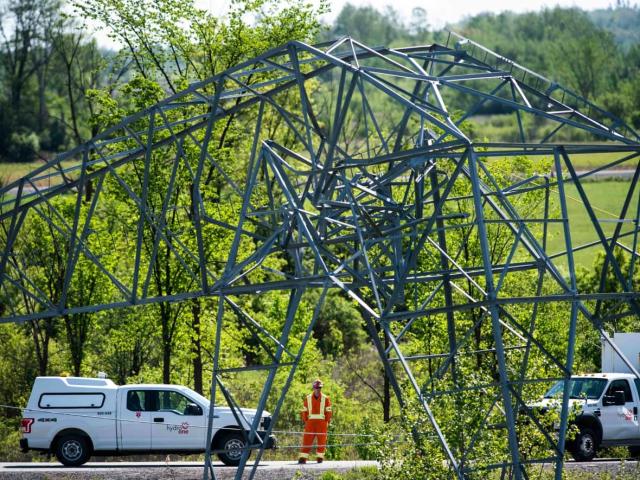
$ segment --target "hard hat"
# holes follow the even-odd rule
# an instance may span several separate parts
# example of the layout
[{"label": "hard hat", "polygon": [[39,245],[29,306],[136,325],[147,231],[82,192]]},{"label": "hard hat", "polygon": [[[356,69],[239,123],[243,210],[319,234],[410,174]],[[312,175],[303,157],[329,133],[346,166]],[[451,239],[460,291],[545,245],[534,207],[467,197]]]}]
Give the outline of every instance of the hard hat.
[{"label": "hard hat", "polygon": [[315,388],[322,388],[323,386],[323,382],[319,379],[317,379],[313,382],[312,387]]}]

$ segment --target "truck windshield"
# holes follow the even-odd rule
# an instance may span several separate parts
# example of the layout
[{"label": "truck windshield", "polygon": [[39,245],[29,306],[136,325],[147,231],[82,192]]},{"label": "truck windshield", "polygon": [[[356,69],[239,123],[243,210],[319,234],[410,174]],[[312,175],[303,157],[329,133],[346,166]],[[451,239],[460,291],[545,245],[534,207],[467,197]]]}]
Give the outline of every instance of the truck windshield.
[{"label": "truck windshield", "polygon": [[[575,378],[570,380],[570,389],[569,387],[570,398],[575,399],[583,398],[592,399],[599,399],[607,383],[607,380],[595,378]],[[560,380],[548,390],[544,397],[547,398],[556,398],[562,396],[564,387],[564,380]]]},{"label": "truck windshield", "polygon": [[203,405],[208,406],[210,402],[209,399],[208,399],[191,389],[187,387],[182,387],[183,391],[189,396],[195,400]]}]

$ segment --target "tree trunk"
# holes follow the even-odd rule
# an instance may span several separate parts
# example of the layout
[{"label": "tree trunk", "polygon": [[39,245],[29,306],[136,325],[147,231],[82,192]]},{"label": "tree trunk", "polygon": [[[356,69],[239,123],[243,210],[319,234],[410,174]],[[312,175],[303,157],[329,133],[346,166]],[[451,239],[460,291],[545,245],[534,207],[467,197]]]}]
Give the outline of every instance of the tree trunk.
[{"label": "tree trunk", "polygon": [[[383,368],[383,419],[385,423],[389,422],[390,418],[391,400],[391,391],[389,378],[385,370]],[[384,338],[384,342],[385,350],[388,350],[390,344],[388,336],[385,331]],[[387,354],[387,359],[389,356]]]},{"label": "tree trunk", "polygon": [[44,320],[35,320],[30,322],[31,329],[35,347],[39,373],[40,376],[46,376],[48,373],[49,347],[50,340],[52,333],[52,319],[46,319]]},{"label": "tree trunk", "polygon": [[171,351],[171,345],[165,341],[163,341],[163,383],[170,384],[170,373]]},{"label": "tree trunk", "polygon": [[84,347],[86,342],[89,326],[90,319],[84,315],[65,315],[64,319],[67,341],[70,353],[71,365],[73,372],[75,376],[81,376],[81,368],[84,355]]},{"label": "tree trunk", "polygon": [[172,347],[172,332],[170,327],[171,317],[171,308],[169,304],[165,303],[159,304],[160,310],[160,318],[162,326],[163,363],[163,383],[170,384]]},{"label": "tree trunk", "polygon": [[22,86],[21,82],[17,81],[18,82],[12,82],[11,93],[11,99],[12,121],[12,125],[19,125],[21,122],[20,118],[21,116],[21,102]]},{"label": "tree trunk", "polygon": [[46,87],[46,83],[45,79],[46,75],[46,64],[37,69],[38,85],[38,99],[39,103],[38,118],[38,132],[41,133],[44,131],[46,124],[46,99],[45,95]]},{"label": "tree trunk", "polygon": [[201,305],[199,299],[194,299],[191,306],[192,314],[192,329],[193,333],[192,342],[192,352],[193,378],[194,390],[203,395],[203,367],[202,356],[201,333]]}]

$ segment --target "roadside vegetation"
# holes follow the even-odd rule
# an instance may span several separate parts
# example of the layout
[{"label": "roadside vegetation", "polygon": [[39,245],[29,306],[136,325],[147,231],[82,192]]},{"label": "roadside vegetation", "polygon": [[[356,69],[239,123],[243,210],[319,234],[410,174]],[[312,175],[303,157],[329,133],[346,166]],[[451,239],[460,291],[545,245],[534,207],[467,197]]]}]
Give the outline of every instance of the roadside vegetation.
[{"label": "roadside vegetation", "polygon": [[[312,6],[301,0],[237,0],[222,19],[196,8],[190,0],[85,0],[63,5],[56,0],[9,0],[1,10],[0,67],[0,180],[7,184],[59,153],[195,82],[206,79],[288,40],[314,41],[348,34],[370,45],[404,45],[447,40],[446,32],[430,30],[428,12],[418,8],[406,24],[391,9],[381,13],[370,7],[345,6],[333,25],[323,26],[318,19],[327,5]],[[211,378],[216,300],[208,298],[173,304],[164,304],[0,325],[0,460],[25,459],[18,451],[20,407],[25,405],[34,378],[39,375],[92,376],[103,370],[117,383],[182,383],[206,394]],[[283,448],[265,458],[295,458],[299,440],[301,400],[313,378],[322,377],[336,410],[329,438],[328,459],[377,459],[382,467],[344,474],[324,473],[324,480],[449,478],[446,459],[434,440],[434,429],[416,414],[415,404],[401,411],[366,333],[362,313],[354,302],[341,292],[330,292],[294,381],[275,432]],[[596,25],[587,13],[574,9],[553,9],[537,13],[475,16],[456,27],[462,33],[511,58],[561,82],[640,129],[640,82],[640,43],[614,8],[609,24],[601,11]],[[108,203],[88,240],[105,264],[120,266],[123,278],[130,274],[128,233],[135,230],[137,211],[114,182],[103,187]],[[65,280],[64,240],[37,216],[27,221],[23,240],[33,280],[55,298]],[[433,411],[440,417],[454,448],[468,444],[468,431],[481,421],[496,392],[464,392],[455,400],[437,395],[452,385],[450,377],[429,384]],[[235,120],[219,132],[212,153],[226,165],[235,165],[239,179],[247,167],[236,159],[247,158],[252,139]],[[517,140],[517,131],[507,122],[509,113],[488,109],[463,126],[469,134],[498,141]],[[537,340],[560,358],[566,351],[566,305],[552,304],[543,307],[544,324]],[[239,330],[223,337],[223,356],[226,368],[264,361],[253,338]],[[447,323],[443,315],[426,318],[423,332],[405,337],[408,351],[420,352],[447,349]],[[591,182],[585,187],[602,217],[615,216],[630,182]],[[115,295],[92,263],[78,264],[84,278],[71,291],[85,300],[96,302]],[[531,176],[541,168],[550,171],[550,160],[500,159],[487,166],[499,183],[514,175]],[[243,305],[257,320],[278,324],[289,300],[283,295],[271,292]],[[151,286],[158,295],[185,290],[188,280],[174,258],[154,271]],[[224,379],[240,403],[248,407],[256,403],[262,378],[254,372],[241,375],[230,374]],[[583,324],[575,365],[578,372],[600,368],[595,331]],[[475,352],[495,348],[489,327],[481,324],[482,312],[473,310],[459,320],[462,329],[476,324],[471,342]],[[227,229],[208,230],[206,254],[212,265],[224,265],[232,239]],[[225,180],[214,176],[206,192],[221,217],[233,218],[242,204],[224,201]],[[579,253],[580,283],[597,286],[604,260],[589,250]],[[496,374],[495,363],[474,354],[459,360],[459,375],[472,381],[477,372]],[[117,52],[103,50],[83,30],[86,19],[106,28],[123,47]],[[569,203],[576,244],[594,240],[580,201]],[[513,295],[535,295],[535,275],[517,272],[505,288]],[[474,440],[498,462],[507,447],[496,429]],[[522,424],[523,448],[533,457],[545,453],[540,431]],[[496,263],[510,253],[499,228],[488,228]],[[534,217],[541,215],[542,193],[532,192],[518,208]],[[526,374],[536,378],[558,375],[557,367],[533,360]],[[159,186],[169,172],[158,168],[149,184],[149,201],[161,202]],[[575,167],[587,169],[611,161],[610,154],[584,156]],[[460,257],[469,264],[477,264],[481,255],[476,242],[470,241]],[[640,330],[640,318],[627,319],[606,329]],[[304,297],[300,311],[307,316],[318,302],[317,293]],[[548,385],[522,386],[525,398],[538,398]],[[426,378],[441,365],[441,359],[429,359],[420,373]],[[58,198],[54,207],[65,212],[74,211],[73,199]],[[189,199],[188,179],[180,178],[177,198]],[[551,231],[551,248],[562,249],[560,232]],[[566,479],[590,480],[590,473],[566,472]],[[415,302],[424,301],[431,293],[416,287]],[[640,277],[620,258],[635,286]],[[176,224],[188,229],[191,220],[176,214]],[[460,213],[474,210],[470,201],[459,201]],[[525,126],[544,136],[546,123]],[[530,473],[530,478],[551,478],[545,469]],[[575,135],[561,140],[579,142],[587,139]],[[615,24],[615,34],[597,26]],[[133,177],[140,173],[131,168],[121,173]],[[462,248],[467,238],[451,238]],[[548,285],[540,285],[541,294],[550,293]],[[154,238],[146,232],[145,249]],[[462,190],[455,193],[464,199],[470,192]],[[637,8],[621,7],[637,16]],[[284,385],[285,378],[276,378],[276,386]],[[196,150],[184,153],[195,159]],[[516,312],[526,321],[527,312]],[[74,14],[62,15],[63,7]]]},{"label": "roadside vegetation", "polygon": [[[623,464],[619,467],[605,469],[598,469],[594,471],[581,470],[575,469],[569,469],[563,473],[563,480],[633,480],[637,479],[640,472],[637,467]],[[393,476],[388,477],[382,476],[378,470],[374,468],[367,467],[362,469],[357,469],[344,474],[339,474],[330,472],[324,473],[319,476],[307,475],[302,473],[292,477],[296,480],[305,480],[314,478],[318,480],[379,480],[382,478],[391,480],[399,477]],[[555,478],[554,473],[551,469],[545,468],[540,468],[536,476],[532,477],[538,480],[552,480]],[[488,474],[485,478],[488,480],[500,479],[499,475]]]}]

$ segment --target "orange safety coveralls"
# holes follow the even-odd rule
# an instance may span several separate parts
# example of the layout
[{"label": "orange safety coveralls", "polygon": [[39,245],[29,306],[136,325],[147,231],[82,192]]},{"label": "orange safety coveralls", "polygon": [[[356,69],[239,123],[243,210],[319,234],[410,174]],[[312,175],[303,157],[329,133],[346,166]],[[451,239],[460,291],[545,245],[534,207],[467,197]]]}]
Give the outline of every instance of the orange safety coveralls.
[{"label": "orange safety coveralls", "polygon": [[307,395],[303,402],[303,408],[301,412],[302,419],[305,423],[303,438],[303,444],[298,458],[308,459],[314,440],[317,436],[317,442],[316,453],[317,459],[324,459],[328,426],[331,420],[332,414],[331,402],[328,396],[321,393],[317,399],[313,394]]}]

